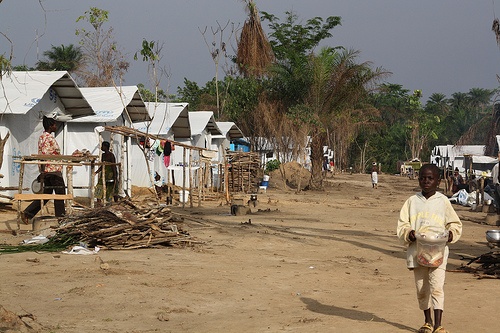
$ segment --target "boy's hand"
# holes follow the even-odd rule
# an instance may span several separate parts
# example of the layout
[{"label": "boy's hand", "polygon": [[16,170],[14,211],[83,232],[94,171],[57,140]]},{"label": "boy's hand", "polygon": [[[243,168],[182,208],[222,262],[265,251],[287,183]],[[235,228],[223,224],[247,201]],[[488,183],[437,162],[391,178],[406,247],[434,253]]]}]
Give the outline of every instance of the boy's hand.
[{"label": "boy's hand", "polygon": [[454,233],[450,232],[448,234],[448,241],[449,243],[453,241],[453,234]]},{"label": "boy's hand", "polygon": [[416,241],[415,231],[413,230],[412,229],[408,235],[409,240],[412,242]]}]

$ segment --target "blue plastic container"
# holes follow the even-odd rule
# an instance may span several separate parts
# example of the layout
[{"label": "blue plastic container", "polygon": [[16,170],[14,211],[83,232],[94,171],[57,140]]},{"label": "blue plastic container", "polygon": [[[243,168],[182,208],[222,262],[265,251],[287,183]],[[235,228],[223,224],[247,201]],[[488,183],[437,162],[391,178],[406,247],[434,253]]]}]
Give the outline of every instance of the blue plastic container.
[{"label": "blue plastic container", "polygon": [[261,184],[261,186],[266,186],[267,188],[269,181],[262,181]]}]

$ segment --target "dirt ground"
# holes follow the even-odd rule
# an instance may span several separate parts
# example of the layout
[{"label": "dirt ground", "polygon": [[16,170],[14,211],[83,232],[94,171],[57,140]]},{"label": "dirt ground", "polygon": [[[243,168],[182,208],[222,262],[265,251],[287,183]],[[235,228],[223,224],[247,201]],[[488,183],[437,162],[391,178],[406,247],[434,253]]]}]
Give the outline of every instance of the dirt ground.
[{"label": "dirt ground", "polygon": [[[124,333],[169,332],[415,332],[423,322],[423,317],[417,306],[412,273],[405,268],[404,248],[397,241],[395,230],[399,211],[405,199],[417,190],[418,181],[391,175],[379,175],[379,189],[372,189],[369,175],[353,175],[343,174],[330,177],[325,192],[304,191],[298,194],[273,187],[258,195],[259,204],[250,215],[232,216],[228,205],[221,205],[221,200],[204,202],[202,207],[187,208],[173,207],[173,211],[185,217],[185,229],[200,243],[189,247],[100,252],[89,256],[34,252],[0,255],[0,305],[20,316],[30,314],[35,320],[30,323],[41,332],[117,332]],[[447,272],[446,301],[443,324],[450,332],[498,332],[499,289],[500,279],[479,279],[471,273]],[[464,224],[463,238],[450,246],[449,270],[468,262],[459,255],[479,256],[490,251],[485,240],[485,230],[499,228],[483,224],[486,213],[471,212],[467,207],[455,206]],[[2,232],[0,243],[16,244],[29,235],[13,236]],[[15,219],[15,212],[4,207],[0,219]]]}]

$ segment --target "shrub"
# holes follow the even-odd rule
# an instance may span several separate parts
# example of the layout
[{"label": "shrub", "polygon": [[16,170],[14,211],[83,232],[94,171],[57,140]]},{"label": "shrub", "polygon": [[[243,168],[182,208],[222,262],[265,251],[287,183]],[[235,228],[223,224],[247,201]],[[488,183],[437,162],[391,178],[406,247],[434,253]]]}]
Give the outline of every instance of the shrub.
[{"label": "shrub", "polygon": [[278,160],[274,159],[275,160],[270,160],[266,163],[265,172],[265,173],[269,173],[273,171],[278,169],[280,165],[280,162]]}]

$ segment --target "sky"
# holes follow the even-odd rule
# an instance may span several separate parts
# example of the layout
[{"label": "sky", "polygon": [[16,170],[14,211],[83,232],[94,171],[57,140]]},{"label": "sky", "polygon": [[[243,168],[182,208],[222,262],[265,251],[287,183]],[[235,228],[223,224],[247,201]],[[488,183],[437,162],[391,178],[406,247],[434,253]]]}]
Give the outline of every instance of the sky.
[{"label": "sky", "polygon": [[[472,88],[493,89],[499,87],[496,74],[500,74],[500,51],[491,28],[493,20],[500,12],[500,0],[417,0],[254,0],[259,10],[268,12],[284,20],[286,11],[293,11],[298,15],[300,24],[313,17],[341,16],[342,24],[331,31],[333,36],[322,42],[319,46],[340,46],[361,51],[359,61],[370,61],[373,67],[381,67],[392,73],[387,82],[401,85],[411,91],[421,88],[424,102],[433,93],[442,93],[449,97],[456,92],[467,92]],[[136,85],[142,82],[147,88],[152,86],[145,62],[133,60],[133,55],[140,50],[143,39],[163,44],[161,65],[170,73],[169,78],[163,77],[159,87],[171,93],[176,93],[178,86],[183,86],[184,77],[203,86],[215,76],[215,66],[206,44],[212,42],[213,36],[210,30],[218,25],[234,24],[235,32],[228,44],[236,47],[235,38],[247,17],[244,2],[240,0],[74,0],[2,0],[0,4],[0,32],[13,42],[14,65],[25,64],[32,67],[51,46],[79,44],[74,30],[91,26],[75,20],[92,6],[109,11],[108,27],[112,27],[116,42],[130,64],[124,85]],[[0,54],[10,55],[10,43],[0,34]],[[229,39],[232,29],[224,30],[223,40]],[[207,28],[206,41],[201,32]],[[268,32],[267,22],[263,22],[264,29]]]}]

